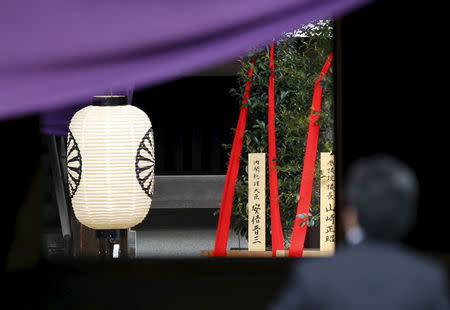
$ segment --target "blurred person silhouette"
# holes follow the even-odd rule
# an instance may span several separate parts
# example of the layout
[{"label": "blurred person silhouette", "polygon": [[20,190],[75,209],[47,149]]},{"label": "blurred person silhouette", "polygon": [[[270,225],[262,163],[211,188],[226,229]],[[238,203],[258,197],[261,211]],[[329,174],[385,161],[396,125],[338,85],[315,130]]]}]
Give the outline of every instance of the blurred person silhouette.
[{"label": "blurred person silhouette", "polygon": [[291,280],[270,309],[274,310],[305,309],[409,309],[449,309],[448,290],[445,273],[439,265],[402,246],[399,241],[411,230],[416,216],[418,193],[418,183],[414,172],[400,161],[387,155],[377,155],[358,160],[350,167],[344,192],[346,203],[340,215],[345,233],[346,246],[338,248],[334,257],[315,260],[301,260],[294,267]]}]

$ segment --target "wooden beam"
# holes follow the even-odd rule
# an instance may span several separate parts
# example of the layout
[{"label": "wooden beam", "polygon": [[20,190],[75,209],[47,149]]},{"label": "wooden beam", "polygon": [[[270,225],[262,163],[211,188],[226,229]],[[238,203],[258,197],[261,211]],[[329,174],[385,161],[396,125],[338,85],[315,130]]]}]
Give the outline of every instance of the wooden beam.
[{"label": "wooden beam", "polygon": [[[235,258],[272,258],[272,251],[258,251],[236,250],[230,250],[226,252],[226,257]],[[317,257],[329,257],[333,255],[335,251],[321,251],[318,249],[305,249],[303,253],[303,257],[310,257],[308,258]],[[200,256],[205,257],[213,257],[213,250],[200,250]],[[284,257],[288,257],[288,250],[278,250],[277,253],[277,257],[280,258]]]}]

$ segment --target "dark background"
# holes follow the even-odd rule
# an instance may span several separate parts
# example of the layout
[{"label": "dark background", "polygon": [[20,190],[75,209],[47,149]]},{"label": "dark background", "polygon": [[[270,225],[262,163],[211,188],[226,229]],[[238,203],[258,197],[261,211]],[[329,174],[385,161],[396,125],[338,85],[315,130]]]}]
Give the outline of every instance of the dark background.
[{"label": "dark background", "polygon": [[[379,1],[374,4],[343,18],[337,22],[336,37],[337,161],[339,187],[350,163],[361,156],[382,152],[390,153],[407,162],[418,174],[421,187],[420,209],[417,223],[405,243],[438,260],[449,265],[447,181],[448,170],[446,152],[448,120],[444,108],[447,102],[445,77],[447,73],[445,21],[438,13],[445,10],[434,6],[400,2]],[[59,263],[42,261],[29,270],[5,273],[3,279],[8,284],[5,291],[15,306],[34,305],[49,309],[73,308],[96,309],[119,308],[170,308],[181,307],[191,309],[257,308],[266,305],[287,278],[291,260],[241,260],[207,259],[203,260],[154,260],[108,264],[91,262]],[[38,165],[41,149],[37,117],[0,122],[2,177],[2,211],[3,263],[15,232],[14,227],[18,206],[22,205],[31,181],[32,173]],[[250,307],[250,296],[258,296],[257,302]],[[38,232],[30,230],[26,232],[31,238]],[[186,105],[182,95],[177,104]],[[11,299],[18,291],[23,297]],[[186,158],[186,168],[190,164]]]},{"label": "dark background", "polygon": [[238,86],[236,76],[197,76],[180,79],[157,87],[135,91],[133,99],[133,104],[145,111],[151,118],[155,139],[157,164],[156,169],[156,175],[190,174],[226,174],[227,153],[222,144],[232,142],[233,134],[231,129],[236,126],[239,109],[237,100],[230,95],[229,90]]},{"label": "dark background", "polygon": [[445,27],[439,13],[439,7],[430,3],[379,1],[376,4],[342,19],[337,25],[337,51],[342,50],[337,56],[337,100],[341,103],[338,128],[338,159],[341,164],[338,168],[344,173],[351,162],[359,157],[381,152],[385,152],[396,156],[412,167],[418,176],[420,184],[420,206],[416,224],[412,232],[405,241],[409,245],[425,251],[442,252],[450,253],[447,189],[449,185],[446,144],[448,132],[448,113],[445,108],[448,101],[444,79],[447,74],[447,56],[445,52],[443,36]]}]

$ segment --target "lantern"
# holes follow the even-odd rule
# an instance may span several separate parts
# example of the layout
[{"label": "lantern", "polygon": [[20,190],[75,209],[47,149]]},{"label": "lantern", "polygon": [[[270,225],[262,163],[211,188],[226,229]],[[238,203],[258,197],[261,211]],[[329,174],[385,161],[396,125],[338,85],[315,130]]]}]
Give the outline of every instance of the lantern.
[{"label": "lantern", "polygon": [[95,96],[92,104],[80,110],[75,114],[70,122],[67,145],[67,162],[69,191],[75,215],[82,224],[93,229],[102,230],[113,230],[130,228],[142,222],[149,210],[151,204],[154,185],[154,166],[155,162],[153,133],[150,120],[146,114],[138,108],[127,104],[127,96]]}]

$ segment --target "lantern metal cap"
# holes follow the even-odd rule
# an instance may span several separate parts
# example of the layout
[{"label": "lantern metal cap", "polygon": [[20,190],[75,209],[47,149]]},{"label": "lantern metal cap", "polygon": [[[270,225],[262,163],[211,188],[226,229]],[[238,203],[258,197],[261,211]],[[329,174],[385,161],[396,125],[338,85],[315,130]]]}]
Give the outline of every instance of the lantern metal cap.
[{"label": "lantern metal cap", "polygon": [[103,95],[101,96],[94,96],[92,101],[92,105],[97,106],[111,106],[126,105],[128,104],[128,100],[127,96],[119,95]]}]

